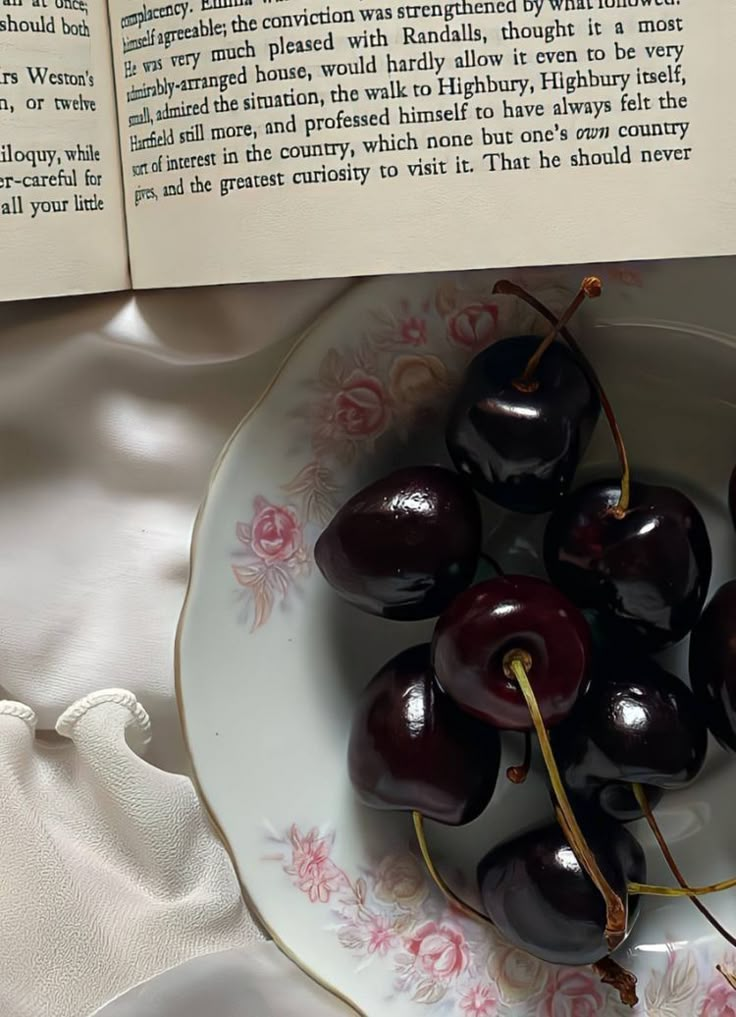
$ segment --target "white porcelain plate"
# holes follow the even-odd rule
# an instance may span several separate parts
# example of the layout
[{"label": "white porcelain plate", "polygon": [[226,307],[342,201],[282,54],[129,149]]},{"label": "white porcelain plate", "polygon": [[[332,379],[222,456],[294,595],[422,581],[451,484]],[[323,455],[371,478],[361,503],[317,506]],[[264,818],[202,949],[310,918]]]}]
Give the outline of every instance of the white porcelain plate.
[{"label": "white porcelain plate", "polygon": [[[430,884],[417,857],[408,815],[371,812],[355,802],[346,772],[346,742],[355,698],[374,672],[394,653],[428,637],[433,625],[388,623],[353,610],[334,596],[313,565],[312,549],[319,531],[345,498],[398,463],[444,460],[442,412],[471,354],[498,338],[531,330],[535,315],[516,298],[492,296],[498,273],[481,273],[377,279],[358,285],[300,340],[264,397],[237,430],[216,467],[194,539],[192,577],[177,644],[179,702],[200,787],[231,848],[247,895],[273,936],[300,964],[369,1017],[588,1017],[626,1012],[590,970],[551,967],[508,947],[479,925],[452,912]],[[598,267],[605,293],[575,326],[618,411],[637,476],[664,477],[694,496],[705,516],[714,548],[713,589],[736,574],[736,543],[727,518],[724,492],[736,455],[736,347],[733,300],[736,262],[721,261]],[[654,1017],[734,1017],[736,995],[714,968],[717,963],[736,966],[736,952],[717,936],[688,902],[646,898],[638,924],[619,959],[639,975],[638,1013]],[[665,798],[658,818],[687,877],[699,884],[736,874],[735,759],[712,745],[704,774],[692,788]],[[428,824],[430,841],[440,867],[459,892],[472,898],[474,864],[493,844],[549,816],[544,783],[537,777],[519,788],[502,781],[485,815],[461,830]],[[537,550],[543,520],[514,517],[487,506],[487,545],[508,570],[539,572]],[[553,308],[561,310],[589,267],[509,273]],[[604,421],[600,423],[581,474],[615,468],[615,459]],[[648,851],[650,881],[672,883],[643,824],[634,828]],[[736,896],[709,898],[715,913],[736,931]],[[518,735],[504,741],[505,763],[519,760]],[[667,658],[681,672],[686,645]]]}]

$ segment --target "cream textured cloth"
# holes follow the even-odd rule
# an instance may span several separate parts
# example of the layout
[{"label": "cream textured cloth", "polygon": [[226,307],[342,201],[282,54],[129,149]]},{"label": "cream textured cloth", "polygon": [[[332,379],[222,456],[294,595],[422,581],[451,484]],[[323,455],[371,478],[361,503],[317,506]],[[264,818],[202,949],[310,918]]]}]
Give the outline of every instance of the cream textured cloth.
[{"label": "cream textured cloth", "polygon": [[269,944],[267,952],[237,951],[215,953],[232,944],[253,947],[264,939],[247,914],[228,855],[208,823],[189,779],[154,768],[139,756],[150,740],[150,720],[132,693],[113,688],[89,695],[64,712],[56,726],[61,741],[36,740],[34,711],[16,702],[0,701],[0,821],[4,845],[0,939],[5,946],[0,1001],[0,1014],[33,1017],[87,1014],[94,1005],[189,958],[207,955],[210,962],[184,967],[130,996],[130,1013],[173,1014],[162,1000],[191,1007],[207,999],[210,1017],[228,1017],[235,1002],[251,1001],[244,1011],[252,1017],[285,1017],[289,1013],[328,1015],[334,1004]]},{"label": "cream textured cloth", "polygon": [[188,778],[156,769],[135,754],[150,740],[149,718],[129,692],[108,689],[85,698],[63,714],[56,727],[65,740],[51,745],[34,741],[35,714],[18,703],[0,702],[0,825],[4,831],[0,941],[4,944],[0,1013],[20,1017],[82,1015],[96,1005],[184,959],[228,945],[253,943],[262,938],[247,914],[228,855],[211,830]]},{"label": "cream textured cloth", "polygon": [[[0,823],[3,851],[0,885],[0,1015],[6,1017],[83,1017],[140,982],[195,955],[249,945],[259,936],[246,913],[228,857],[207,822],[189,779],[173,693],[173,637],[187,579],[190,531],[212,464],[228,435],[270,378],[293,336],[347,284],[319,282],[48,301],[0,306],[0,699],[8,700],[0,710]],[[136,754],[150,734],[152,738],[146,762]],[[100,694],[113,685],[130,691]]]}]

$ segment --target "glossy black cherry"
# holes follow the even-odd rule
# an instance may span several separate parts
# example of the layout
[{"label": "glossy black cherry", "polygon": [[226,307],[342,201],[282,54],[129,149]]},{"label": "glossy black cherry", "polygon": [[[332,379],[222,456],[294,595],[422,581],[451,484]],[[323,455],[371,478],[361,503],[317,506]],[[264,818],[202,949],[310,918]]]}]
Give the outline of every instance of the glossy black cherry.
[{"label": "glossy black cherry", "polygon": [[500,740],[497,732],[461,711],[440,688],[431,670],[429,643],[404,651],[386,664],[363,691],[354,714],[348,749],[349,775],[360,799],[367,805],[381,809],[416,811],[427,817],[451,825],[469,823],[484,810],[494,791],[500,764]]},{"label": "glossy black cherry", "polygon": [[437,616],[473,579],[480,550],[482,521],[476,497],[468,484],[451,470],[432,465],[401,468],[373,483],[352,497],[337,513],[315,545],[315,561],[327,581],[344,598],[365,611],[395,620],[413,620]]},{"label": "glossy black cherry", "polygon": [[544,557],[550,579],[580,607],[597,610],[604,622],[613,626],[616,636],[636,640],[643,648],[654,650],[679,641],[690,631],[700,615],[710,582],[712,563],[711,545],[700,511],[686,495],[670,487],[633,483],[628,508],[621,518],[614,511],[620,496],[620,481],[604,480],[587,484],[573,492],[557,508],[548,521],[544,542]]},{"label": "glossy black cherry", "polygon": [[528,708],[516,681],[504,669],[504,656],[511,650],[527,651],[532,659],[529,675],[546,726],[554,726],[570,712],[585,679],[590,655],[590,634],[585,618],[567,598],[547,582],[533,577],[513,575],[495,578],[472,587],[457,597],[437,621],[432,644],[432,659],[435,672],[442,687],[463,709],[502,729],[526,731],[533,727]]},{"label": "glossy black cherry", "polygon": [[[565,965],[594,964],[609,954],[605,935],[606,909],[600,893],[579,863],[559,825],[555,823],[524,834],[491,850],[478,865],[478,881],[483,907],[505,940],[547,962]],[[645,883],[646,863],[642,848],[627,829],[599,815],[581,817],[586,839],[609,883],[624,901],[628,899],[628,882]],[[638,913],[638,898],[632,896],[628,901],[627,935]]]},{"label": "glossy black cherry", "polygon": [[457,469],[464,474],[478,491],[508,509],[529,513],[548,512],[571,487],[576,469],[593,432],[600,410],[600,401],[577,357],[560,342],[554,342],[543,354],[530,385],[518,383],[527,364],[543,340],[541,336],[527,335],[500,340],[476,356],[469,366],[462,385],[450,411],[446,431],[447,448]]},{"label": "glossy black cherry", "polygon": [[689,670],[692,688],[703,708],[710,729],[721,744],[736,752],[736,579],[720,587],[709,602],[691,635],[689,657]]},{"label": "glossy black cherry", "polygon": [[625,655],[610,653],[607,659],[596,659],[587,689],[577,702],[571,714],[551,735],[556,758],[566,785],[576,797],[595,802],[604,812],[622,821],[640,818],[642,814],[631,788],[633,784],[646,784],[649,803],[655,805],[663,791],[681,788],[696,778],[704,764],[707,747],[707,730],[702,712],[689,688],[680,680],[652,660],[632,652]]}]

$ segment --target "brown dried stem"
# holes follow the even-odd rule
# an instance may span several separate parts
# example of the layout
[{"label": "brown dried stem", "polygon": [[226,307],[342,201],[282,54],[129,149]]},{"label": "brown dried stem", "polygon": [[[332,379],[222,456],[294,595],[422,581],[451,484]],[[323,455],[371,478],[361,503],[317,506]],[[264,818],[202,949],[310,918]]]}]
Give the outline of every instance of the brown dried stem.
[{"label": "brown dried stem", "polygon": [[618,518],[622,518],[628,510],[630,499],[630,467],[624,441],[614,411],[596,371],[571,333],[564,325],[559,327],[559,319],[540,301],[517,284],[509,280],[502,279],[495,283],[493,294],[509,294],[523,300],[556,328],[555,334],[560,334],[577,358],[589,381],[597,393],[615,444],[620,464],[621,475],[620,494],[618,502],[610,512]]}]

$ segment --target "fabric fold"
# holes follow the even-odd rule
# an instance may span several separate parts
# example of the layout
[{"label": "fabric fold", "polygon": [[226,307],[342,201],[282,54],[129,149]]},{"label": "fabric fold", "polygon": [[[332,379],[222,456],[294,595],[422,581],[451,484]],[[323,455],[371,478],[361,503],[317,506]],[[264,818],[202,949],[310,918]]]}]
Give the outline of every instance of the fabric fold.
[{"label": "fabric fold", "polygon": [[62,737],[53,743],[34,737],[34,712],[19,702],[0,702],[0,828],[5,830],[0,937],[5,946],[0,993],[0,1012],[6,1017],[82,1017],[112,997],[192,957],[260,942],[264,937],[248,915],[227,850],[215,834],[188,777],[160,770],[142,757],[151,734],[149,717],[130,690],[108,689],[89,694],[64,711],[55,726]]}]

